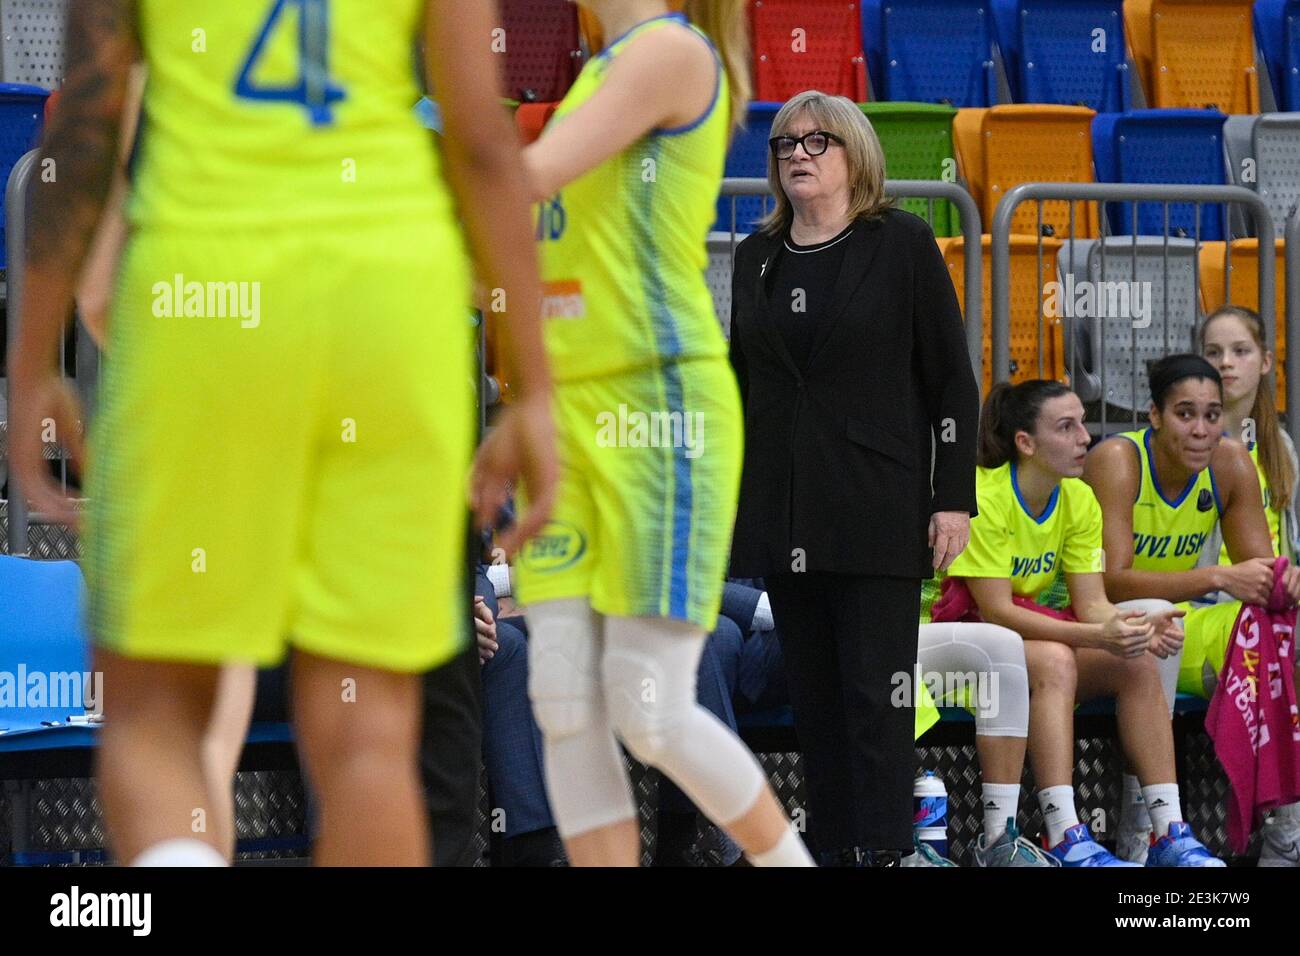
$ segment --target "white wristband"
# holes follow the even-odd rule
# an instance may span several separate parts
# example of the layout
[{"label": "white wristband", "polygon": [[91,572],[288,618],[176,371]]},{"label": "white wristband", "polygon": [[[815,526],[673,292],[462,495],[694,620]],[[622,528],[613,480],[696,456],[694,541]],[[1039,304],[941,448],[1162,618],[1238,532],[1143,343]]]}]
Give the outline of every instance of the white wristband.
[{"label": "white wristband", "polygon": [[510,570],[507,564],[494,564],[487,567],[487,576],[493,587],[497,598],[511,595]]}]

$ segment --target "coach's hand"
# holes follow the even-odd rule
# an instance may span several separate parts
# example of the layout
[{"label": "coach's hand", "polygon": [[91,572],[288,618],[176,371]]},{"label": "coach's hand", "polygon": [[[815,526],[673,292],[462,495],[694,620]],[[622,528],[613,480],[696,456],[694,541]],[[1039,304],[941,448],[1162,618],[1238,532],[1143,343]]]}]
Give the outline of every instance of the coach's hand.
[{"label": "coach's hand", "polygon": [[928,542],[933,551],[933,567],[939,571],[946,571],[953,561],[958,557],[968,544],[970,531],[970,515],[966,512],[936,512],[931,516],[928,532]]},{"label": "coach's hand", "polygon": [[44,453],[46,439],[51,438],[66,449],[78,474],[82,474],[85,457],[81,431],[81,407],[76,395],[52,368],[47,372],[28,373],[16,362],[11,368],[8,443],[12,474],[32,510],[47,520],[77,528],[79,517],[72,498],[66,495],[51,474]]},{"label": "coach's hand", "polygon": [[510,496],[512,483],[521,479],[526,495],[526,510],[518,514],[515,525],[498,536],[497,543],[510,556],[545,525],[553,507],[559,475],[555,428],[548,395],[540,398],[523,399],[507,407],[496,425],[482,443],[475,458],[471,476],[470,502],[479,528],[486,527],[492,523]]},{"label": "coach's hand", "polygon": [[473,610],[477,644],[481,664],[492,658],[499,649],[499,644],[496,638],[496,624],[493,618],[491,610],[486,604],[482,595],[475,595],[475,601]]}]

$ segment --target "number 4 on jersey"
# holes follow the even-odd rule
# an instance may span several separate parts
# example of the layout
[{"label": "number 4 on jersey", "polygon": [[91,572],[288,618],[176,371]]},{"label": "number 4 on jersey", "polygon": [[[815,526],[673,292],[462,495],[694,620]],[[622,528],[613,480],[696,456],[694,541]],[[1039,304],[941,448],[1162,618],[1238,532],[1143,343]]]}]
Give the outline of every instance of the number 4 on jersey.
[{"label": "number 4 on jersey", "polygon": [[[328,73],[329,22],[328,17],[328,0],[275,0],[273,5],[240,70],[233,89],[238,97],[256,100],[301,103],[308,111],[313,125],[328,125],[334,121],[330,105],[345,98],[345,91],[331,82]],[[252,76],[271,36],[288,5],[298,8],[299,75],[296,84],[288,86],[263,86],[255,84]]]}]

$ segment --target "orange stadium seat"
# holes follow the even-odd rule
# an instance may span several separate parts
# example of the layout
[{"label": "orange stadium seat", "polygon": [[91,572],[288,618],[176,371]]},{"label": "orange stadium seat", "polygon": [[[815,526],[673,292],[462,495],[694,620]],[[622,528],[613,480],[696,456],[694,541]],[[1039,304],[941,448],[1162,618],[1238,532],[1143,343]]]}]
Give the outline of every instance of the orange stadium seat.
[{"label": "orange stadium seat", "polygon": [[[952,127],[959,168],[978,205],[986,228],[990,227],[999,202],[1008,189],[1025,182],[1094,182],[1091,125],[1095,112],[1085,107],[1053,105],[1004,105],[985,108],[967,108],[959,110]],[[1064,201],[1043,202],[1043,225],[1051,226],[1056,236],[1065,238],[1069,231],[1069,204]],[[1098,217],[1094,203],[1075,203],[1075,238],[1098,236]],[[1037,203],[1023,203],[1013,216],[1012,233],[1033,235],[1037,230]]]},{"label": "orange stadium seat", "polygon": [[1228,115],[1259,112],[1259,96],[1252,17],[1252,0],[1125,0],[1125,28],[1149,108],[1215,108]]},{"label": "orange stadium seat", "polygon": [[[1065,347],[1060,317],[1044,317],[1040,341],[1039,315],[1044,306],[1046,284],[1056,278],[1057,256],[1063,242],[1051,237],[1042,238],[1042,271],[1036,281],[1038,240],[1034,235],[1011,235],[1010,344],[1012,383],[1039,377],[1066,381]],[[991,235],[981,236],[983,263],[983,370],[982,391],[986,395],[992,384],[992,362]],[[964,237],[936,238],[958,298],[964,310]]]},{"label": "orange stadium seat", "polygon": [[523,145],[528,145],[539,139],[545,126],[559,106],[559,102],[549,102],[545,103],[523,103],[515,110],[515,122]]},{"label": "orange stadium seat", "polygon": [[754,48],[756,99],[762,101],[783,101],[802,91],[816,89],[829,94],[843,95],[858,103],[867,100],[866,72],[858,4],[849,0],[752,0],[749,9]]},{"label": "orange stadium seat", "polygon": [[[1225,242],[1204,242],[1199,257],[1200,294],[1206,315],[1225,303],[1244,306],[1258,312],[1258,238],[1233,240],[1225,276]],[[1285,242],[1277,239],[1275,247],[1275,302],[1274,373],[1277,386],[1277,409],[1286,412],[1285,387],[1286,327],[1285,294]]]}]

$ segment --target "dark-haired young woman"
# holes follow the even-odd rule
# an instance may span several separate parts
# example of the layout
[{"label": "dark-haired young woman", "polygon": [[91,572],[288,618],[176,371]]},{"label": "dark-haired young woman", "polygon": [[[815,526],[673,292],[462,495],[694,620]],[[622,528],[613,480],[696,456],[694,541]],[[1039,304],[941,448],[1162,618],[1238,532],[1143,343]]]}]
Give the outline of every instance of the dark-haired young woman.
[{"label": "dark-haired young woman", "polygon": [[[1090,453],[1084,477],[1097,494],[1104,515],[1105,577],[1108,592],[1119,599],[1154,598],[1183,603],[1215,591],[1226,591],[1233,599],[1264,604],[1273,585],[1273,559],[1255,467],[1242,443],[1223,437],[1223,407],[1220,374],[1200,355],[1170,355],[1154,364],[1149,372],[1151,393],[1150,427],[1102,442]],[[1191,610],[1183,627],[1196,646],[1230,630],[1237,611],[1231,604]],[[1127,779],[1120,837],[1121,856],[1140,860],[1146,840],[1141,829],[1131,825],[1134,783]],[[1217,524],[1234,564],[1197,566]],[[1171,707],[1178,678],[1177,669],[1165,667],[1163,685]],[[1294,567],[1287,574],[1287,588],[1293,596],[1300,592],[1300,574]],[[1141,796],[1155,820],[1154,795],[1144,788]],[[1152,845],[1147,855],[1163,851],[1163,836]],[[1164,830],[1157,822],[1157,837]]]},{"label": "dark-haired young woman", "polygon": [[[1115,697],[1122,748],[1149,793],[1159,798],[1160,818],[1152,817],[1162,830],[1179,817],[1172,733],[1154,654],[1170,654],[1181,640],[1175,621],[1178,611],[1166,601],[1142,601],[1116,607],[1109,602],[1102,578],[1102,514],[1092,490],[1081,479],[1090,437],[1083,424],[1084,406],[1073,392],[1057,382],[1035,380],[994,387],[985,402],[979,428],[978,516],[971,522],[971,542],[950,568],[947,576],[962,579],[983,620],[1009,628],[1023,636],[1031,695],[1028,749],[1052,857],[1066,867],[1131,866],[1102,848],[1077,816],[1072,781],[1074,758],[1073,710],[1077,703],[1099,697]],[[1167,849],[1149,859],[1149,865],[1223,866],[1178,823],[1168,831]],[[1023,605],[1025,599],[1037,605],[1056,605],[1057,615]],[[1064,593],[1054,586],[1063,575]]]}]

